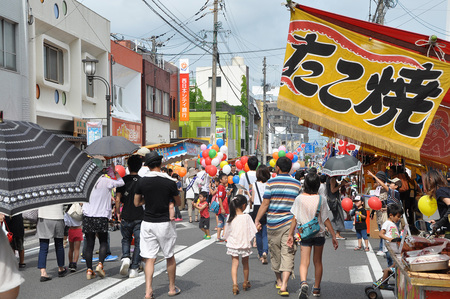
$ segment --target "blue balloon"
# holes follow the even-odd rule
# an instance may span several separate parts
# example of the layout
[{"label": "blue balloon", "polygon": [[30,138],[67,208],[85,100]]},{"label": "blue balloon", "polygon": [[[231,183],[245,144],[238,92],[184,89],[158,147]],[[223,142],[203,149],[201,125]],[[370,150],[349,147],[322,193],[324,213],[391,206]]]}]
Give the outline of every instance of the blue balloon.
[{"label": "blue balloon", "polygon": [[217,138],[216,143],[220,150],[220,146],[221,148],[224,144],[224,143],[223,139],[218,139]]},{"label": "blue balloon", "polygon": [[294,163],[298,161],[298,157],[299,156],[295,155],[293,157],[292,163]]},{"label": "blue balloon", "polygon": [[233,176],[233,183],[238,184],[239,184],[240,179],[238,175],[234,175],[236,176]]},{"label": "blue balloon", "polygon": [[207,149],[209,149],[213,146],[211,144],[208,144]]}]

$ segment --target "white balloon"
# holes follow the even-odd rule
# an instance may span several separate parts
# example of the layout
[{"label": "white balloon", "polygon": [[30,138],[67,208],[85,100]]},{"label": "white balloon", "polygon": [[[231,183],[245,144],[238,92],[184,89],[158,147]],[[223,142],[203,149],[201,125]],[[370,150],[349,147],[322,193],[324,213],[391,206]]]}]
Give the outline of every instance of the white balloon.
[{"label": "white balloon", "polygon": [[300,164],[297,162],[293,163],[293,167],[292,165],[293,170],[298,170],[300,168]]},{"label": "white balloon", "polygon": [[212,159],[211,164],[215,166],[218,166],[220,164],[220,160],[216,157],[217,158]]},{"label": "white balloon", "polygon": [[231,169],[230,165],[224,165],[223,170],[224,173],[228,175],[231,171]]},{"label": "white balloon", "polygon": [[220,152],[224,153],[225,154],[226,154],[228,149],[227,146],[223,145],[224,146],[220,147]]},{"label": "white balloon", "polygon": [[219,152],[217,154],[217,158],[221,161],[222,161],[223,155],[225,153]]}]

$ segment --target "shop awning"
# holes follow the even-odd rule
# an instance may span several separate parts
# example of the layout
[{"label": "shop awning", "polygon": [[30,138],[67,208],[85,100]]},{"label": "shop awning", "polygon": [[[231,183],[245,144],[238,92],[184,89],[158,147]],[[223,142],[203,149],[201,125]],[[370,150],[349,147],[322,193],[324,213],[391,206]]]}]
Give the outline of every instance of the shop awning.
[{"label": "shop awning", "polygon": [[200,146],[204,143],[191,139],[186,139],[171,143],[148,145],[144,146],[150,150],[154,150],[163,156],[163,163],[166,164],[173,163],[179,161],[196,157],[200,151]]},{"label": "shop awning", "polygon": [[[438,39],[436,43],[428,43],[429,38],[425,36],[297,5],[291,16],[285,60],[282,76],[282,84],[278,100],[278,107],[300,117],[306,125],[342,139],[348,139],[355,143],[364,145],[420,162],[421,158],[448,161],[450,155],[442,150],[441,157],[436,159],[435,142],[436,138],[426,134],[438,125],[444,135],[449,133],[448,120],[448,110],[444,106],[450,106],[450,101],[446,95],[450,86],[450,65],[444,61],[445,51],[450,51],[450,43]],[[440,143],[445,146],[450,137]],[[444,53],[440,60],[436,57]],[[438,121],[435,115],[440,115]]]}]

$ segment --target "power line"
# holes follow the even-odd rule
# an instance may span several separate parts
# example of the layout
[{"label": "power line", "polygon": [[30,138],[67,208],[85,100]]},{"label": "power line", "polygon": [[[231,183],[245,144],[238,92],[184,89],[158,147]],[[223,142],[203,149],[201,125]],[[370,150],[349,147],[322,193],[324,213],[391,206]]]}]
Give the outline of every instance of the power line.
[{"label": "power line", "polygon": [[[242,51],[226,52],[222,52],[221,55],[232,55],[237,54],[256,53],[273,51],[286,50],[286,47],[282,47],[284,48],[274,48],[270,49],[254,50]],[[201,53],[192,53],[190,54],[186,54],[192,56],[196,56],[205,55]],[[179,54],[165,54],[163,55],[170,56],[175,56]]]}]

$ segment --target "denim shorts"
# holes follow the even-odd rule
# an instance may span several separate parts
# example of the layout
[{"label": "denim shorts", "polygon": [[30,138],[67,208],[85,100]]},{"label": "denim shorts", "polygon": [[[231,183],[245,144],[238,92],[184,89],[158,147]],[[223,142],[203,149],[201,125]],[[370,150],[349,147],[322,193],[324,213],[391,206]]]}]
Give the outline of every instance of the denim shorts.
[{"label": "denim shorts", "polygon": [[393,265],[393,261],[391,256],[388,250],[386,253],[386,255],[387,263],[388,267],[392,267]]},{"label": "denim shorts", "polygon": [[220,228],[224,228],[226,220],[226,215],[222,214],[217,214],[218,216],[218,220],[217,227]]},{"label": "denim shorts", "polygon": [[315,246],[323,246],[325,243],[325,237],[315,237],[305,240],[301,240],[300,244],[302,245],[300,246],[306,246],[310,247]]},{"label": "denim shorts", "polygon": [[358,239],[362,239],[366,240],[368,239],[367,234],[367,229],[356,229],[357,240]]}]

